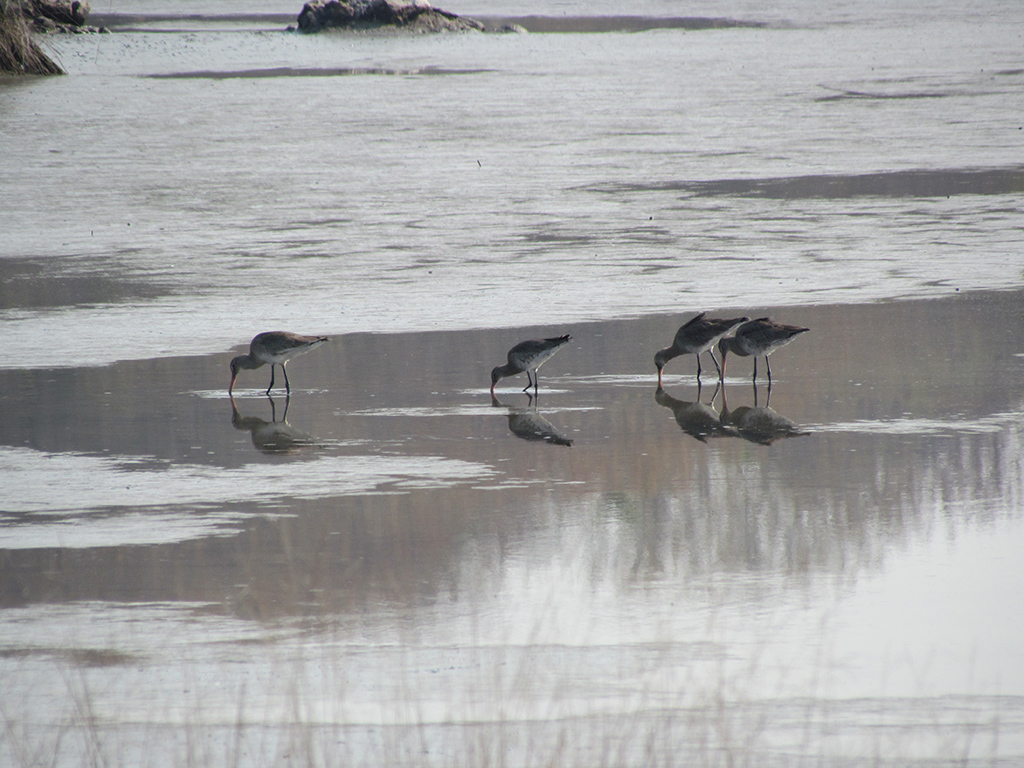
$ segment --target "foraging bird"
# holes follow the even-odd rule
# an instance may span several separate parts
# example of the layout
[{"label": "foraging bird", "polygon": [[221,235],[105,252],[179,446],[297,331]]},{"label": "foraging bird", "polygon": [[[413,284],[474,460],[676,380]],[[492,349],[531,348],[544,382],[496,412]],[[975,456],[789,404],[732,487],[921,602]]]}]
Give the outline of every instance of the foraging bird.
[{"label": "foraging bird", "polygon": [[252,339],[249,354],[235,357],[230,361],[231,379],[229,387],[229,396],[233,389],[239,370],[244,369],[257,369],[266,364],[271,366],[271,382],[265,394],[269,395],[274,385],[274,365],[280,365],[284,374],[286,391],[290,396],[290,387],[285,366],[290,358],[306,352],[327,341],[329,337],[315,336],[305,336],[283,331],[262,332]]},{"label": "foraging bird", "polygon": [[[537,393],[539,379],[538,372],[539,367],[558,351],[563,346],[571,340],[571,336],[567,334],[561,337],[538,340],[529,340],[518,343],[508,351],[508,364],[494,368],[491,373],[491,391],[493,395],[496,384],[501,378],[515,375],[523,372],[527,373],[528,383],[523,392],[528,391],[532,386]],[[531,370],[533,375],[531,379]]]},{"label": "foraging bird", "polygon": [[701,373],[700,354],[705,351],[709,352],[717,370],[721,373],[721,369],[713,353],[714,343],[741,323],[747,322],[750,318],[744,317],[729,319],[705,319],[705,313],[701,312],[678,329],[672,345],[659,351],[655,357],[655,364],[657,368],[659,387],[662,382],[662,370],[666,363],[677,356],[685,354],[695,354],[697,358],[697,376],[699,381]]},{"label": "foraging bird", "polygon": [[800,334],[810,330],[806,328],[781,324],[764,317],[747,322],[738,328],[734,336],[721,339],[718,346],[722,359],[720,374],[723,381],[727,354],[731,352],[739,356],[754,356],[753,379],[756,383],[757,370],[756,363],[758,357],[764,357],[768,373],[769,386],[771,382],[771,372],[768,356],[777,349],[787,344]]}]

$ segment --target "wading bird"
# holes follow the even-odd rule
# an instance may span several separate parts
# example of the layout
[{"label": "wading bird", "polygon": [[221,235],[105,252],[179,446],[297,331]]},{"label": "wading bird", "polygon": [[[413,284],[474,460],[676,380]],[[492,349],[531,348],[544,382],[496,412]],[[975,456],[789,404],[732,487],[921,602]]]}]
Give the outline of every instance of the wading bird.
[{"label": "wading bird", "polygon": [[706,319],[703,311],[679,328],[671,346],[661,350],[655,355],[655,364],[657,368],[659,387],[662,382],[662,371],[666,363],[677,356],[685,354],[694,354],[697,358],[697,376],[699,381],[701,373],[700,353],[708,351],[721,376],[721,369],[713,353],[714,343],[741,323],[747,322],[749,318],[745,317],[730,319]]},{"label": "wading bird", "polygon": [[240,369],[257,369],[265,365],[270,365],[272,374],[270,385],[266,392],[268,396],[274,385],[274,365],[280,365],[285,379],[286,391],[290,396],[290,386],[285,365],[293,357],[306,352],[327,341],[329,337],[317,336],[305,336],[283,331],[262,332],[252,339],[249,354],[235,357],[230,361],[231,379],[229,387],[229,396],[231,393]]},{"label": "wading bird", "polygon": [[737,329],[734,336],[721,339],[718,346],[722,359],[720,374],[724,382],[726,357],[729,352],[739,356],[754,356],[754,365],[752,378],[756,383],[757,371],[757,357],[764,357],[767,370],[769,386],[771,382],[771,372],[768,355],[793,340],[796,336],[810,330],[806,328],[777,323],[766,317],[746,322]]},{"label": "wading bird", "polygon": [[523,392],[528,391],[532,387],[537,393],[539,380],[538,371],[539,367],[571,340],[571,336],[567,334],[561,337],[538,340],[529,340],[518,343],[508,351],[508,363],[494,368],[491,373],[491,393],[493,394],[497,382],[502,378],[526,372],[529,381]]}]

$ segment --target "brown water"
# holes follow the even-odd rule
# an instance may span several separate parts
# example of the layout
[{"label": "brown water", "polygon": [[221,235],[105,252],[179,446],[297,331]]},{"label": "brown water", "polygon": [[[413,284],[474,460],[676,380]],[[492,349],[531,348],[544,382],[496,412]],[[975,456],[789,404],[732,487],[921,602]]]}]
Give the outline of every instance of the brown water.
[{"label": "brown water", "polygon": [[[1021,292],[859,306],[791,307],[773,314],[813,329],[773,356],[773,386],[750,385],[750,360],[731,359],[724,393],[707,373],[698,391],[692,356],[669,363],[663,392],[656,391],[652,352],[669,342],[681,316],[536,329],[343,336],[292,363],[292,398],[262,396],[269,371],[243,372],[234,410],[226,394],[228,355],[123,362],[108,367],[1,373],[4,434],[5,512],[0,534],[0,683],[4,686],[5,761],[24,765],[26,750],[55,751],[62,764],[87,745],[95,762],[176,764],[223,754],[246,765],[285,761],[370,764],[677,764],[844,764],[847,759],[895,765],[936,758],[1007,758],[1024,754],[1021,575],[1024,407]],[[565,331],[575,340],[541,370],[540,398],[531,404],[517,380],[504,380],[492,402],[487,372],[519,337]],[[555,439],[521,439],[524,425]]]}]

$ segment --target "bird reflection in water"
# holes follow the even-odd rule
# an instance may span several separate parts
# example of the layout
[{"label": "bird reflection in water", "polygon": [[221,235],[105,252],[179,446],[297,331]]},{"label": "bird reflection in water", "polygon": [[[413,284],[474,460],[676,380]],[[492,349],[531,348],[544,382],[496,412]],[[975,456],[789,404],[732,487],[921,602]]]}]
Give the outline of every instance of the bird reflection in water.
[{"label": "bird reflection in water", "polygon": [[702,442],[706,442],[709,437],[739,436],[737,430],[733,427],[723,423],[718,412],[711,405],[717,396],[721,384],[717,385],[707,405],[701,402],[701,386],[698,378],[697,398],[693,401],[684,401],[671,396],[659,385],[655,393],[655,401],[660,405],[672,410],[675,420],[684,432]]},{"label": "bird reflection in water", "polygon": [[537,411],[536,403],[538,399],[528,394],[529,401],[526,407],[508,406],[492,394],[492,407],[505,407],[508,412],[508,426],[513,435],[524,440],[533,441],[540,441],[569,447],[573,445],[573,440],[566,437],[549,421]]},{"label": "bird reflection in water", "polygon": [[268,396],[271,406],[271,422],[255,416],[243,416],[239,411],[234,398],[230,397],[232,409],[232,426],[236,429],[250,432],[253,446],[262,453],[282,455],[292,454],[318,445],[316,438],[288,424],[287,415],[290,398],[285,398],[283,412],[280,420],[277,419],[275,400]]},{"label": "bird reflection in water", "polygon": [[756,382],[753,386],[754,398],[754,406],[743,406],[730,411],[727,404],[726,389],[722,384],[722,409],[720,415],[721,422],[735,429],[739,436],[751,442],[767,446],[780,439],[809,435],[810,432],[801,428],[793,422],[770,407],[771,385],[769,384],[764,406],[758,406],[758,390]]}]

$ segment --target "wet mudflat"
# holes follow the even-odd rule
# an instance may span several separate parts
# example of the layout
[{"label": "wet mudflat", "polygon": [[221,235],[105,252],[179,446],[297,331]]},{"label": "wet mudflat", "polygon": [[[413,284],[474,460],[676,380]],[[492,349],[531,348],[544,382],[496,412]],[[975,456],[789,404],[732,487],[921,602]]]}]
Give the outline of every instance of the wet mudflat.
[{"label": "wet mudflat", "polygon": [[[1008,764],[1024,755],[1024,606],[1020,597],[1024,455],[1020,426],[1024,412],[1021,292],[949,293],[948,298],[864,305],[742,309],[813,329],[773,356],[773,384],[752,386],[750,360],[731,359],[725,388],[719,388],[708,360],[699,390],[692,356],[671,361],[659,391],[652,360],[685,315],[539,328],[338,337],[290,365],[292,397],[265,397],[268,369],[241,373],[234,403],[226,395],[230,354],[128,361],[104,367],[2,371],[4,512],[0,529],[0,673],[4,763],[108,764],[271,763],[428,765],[479,764],[734,764]],[[525,378],[504,380],[491,400],[488,373],[519,338],[563,332],[575,340],[542,368],[539,399],[522,394]]]}]

